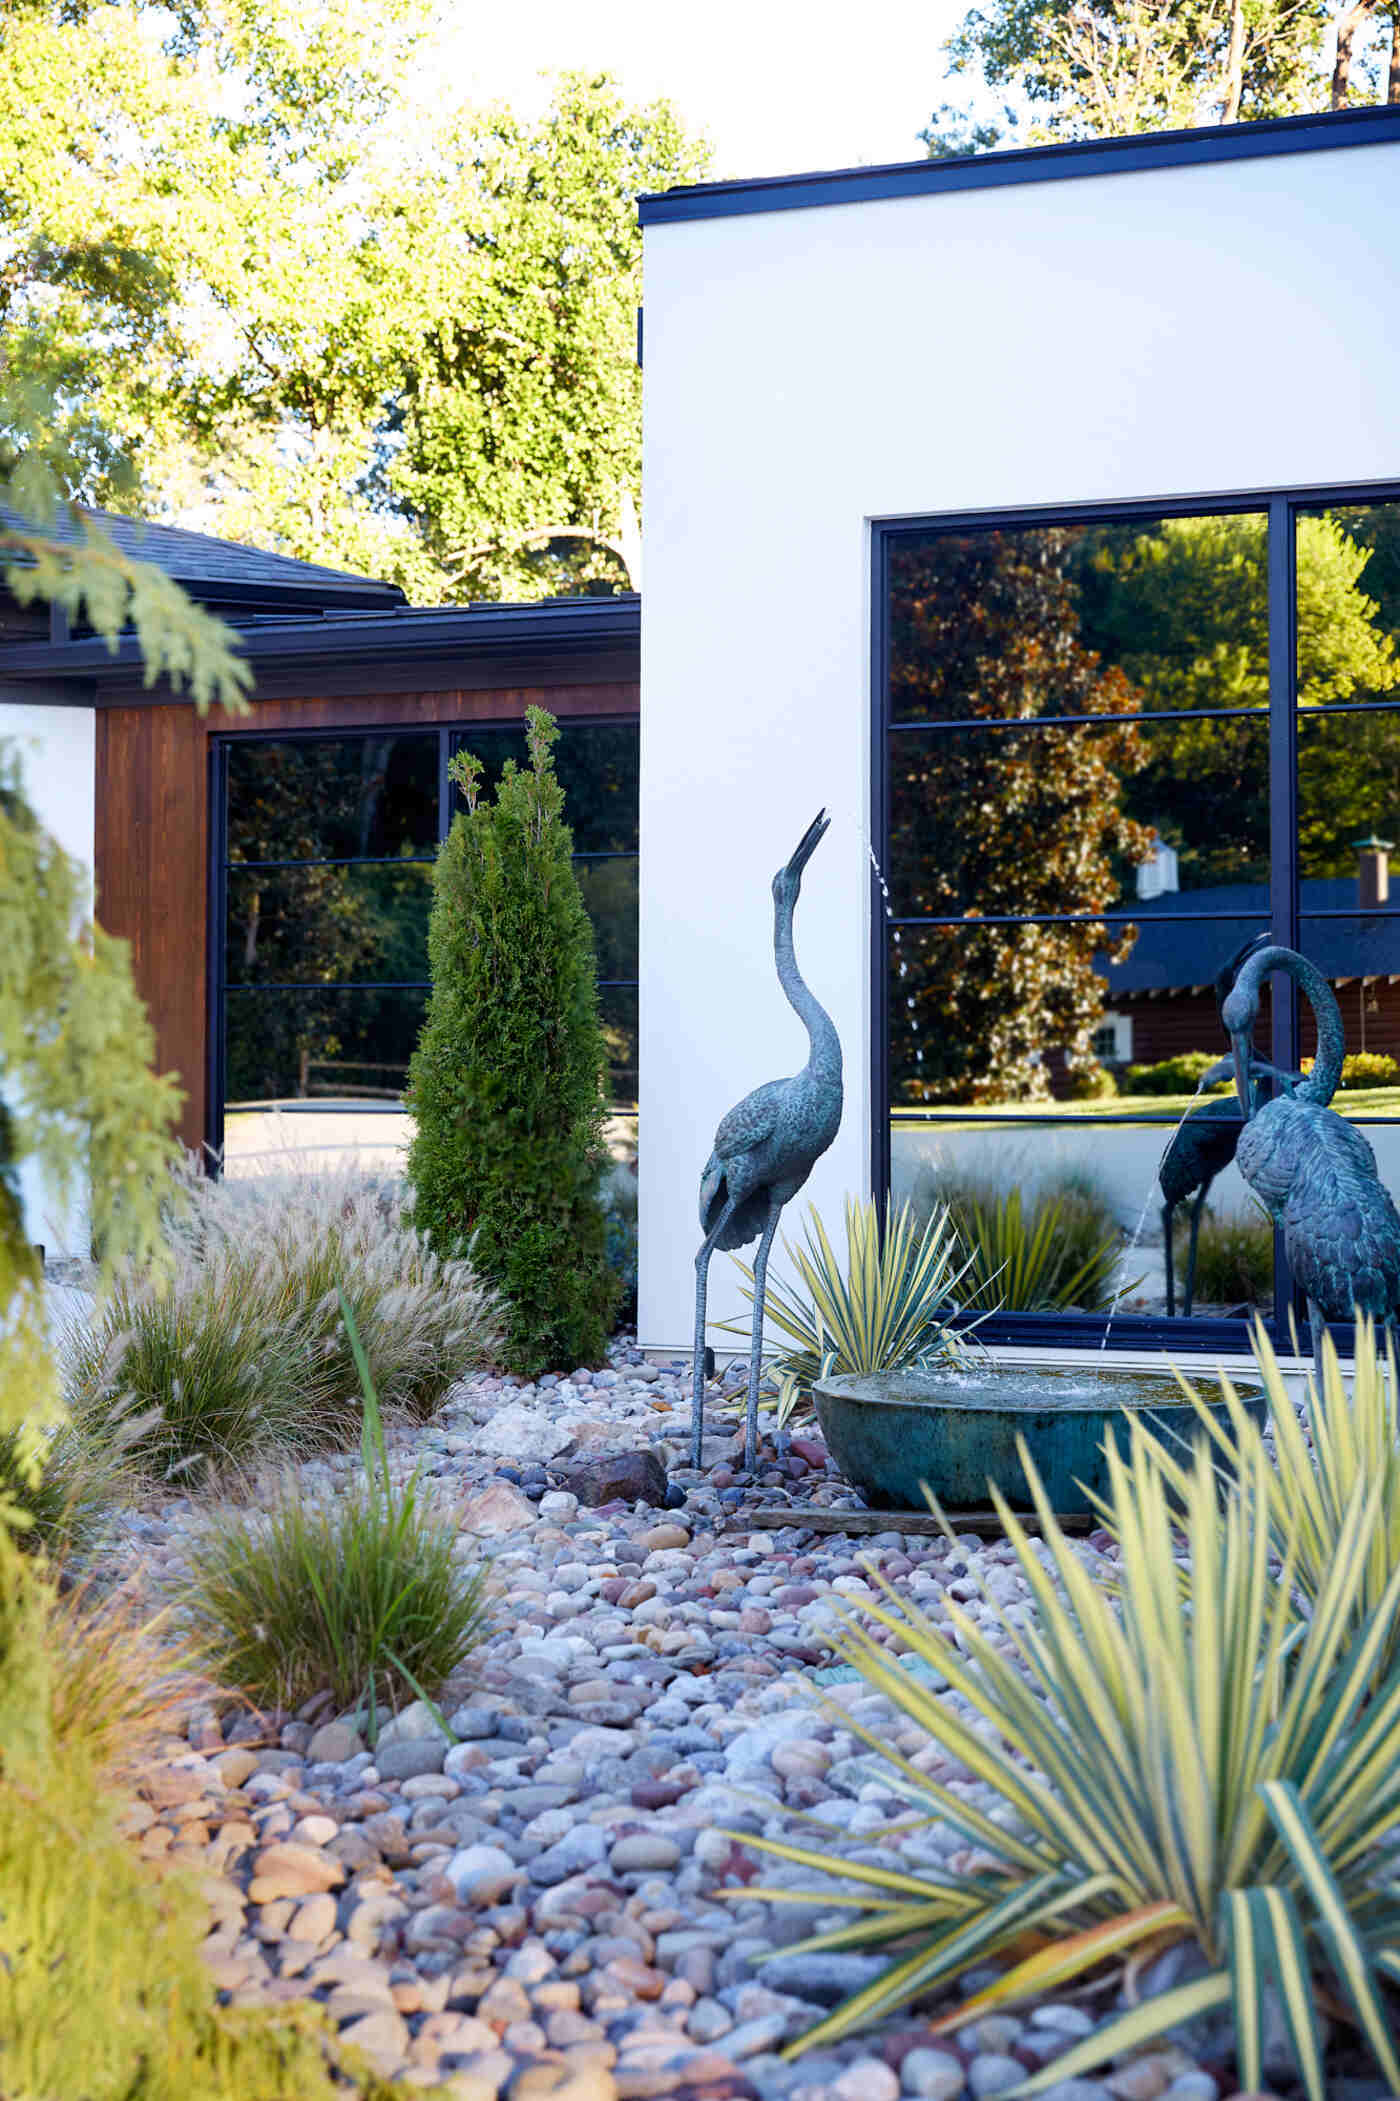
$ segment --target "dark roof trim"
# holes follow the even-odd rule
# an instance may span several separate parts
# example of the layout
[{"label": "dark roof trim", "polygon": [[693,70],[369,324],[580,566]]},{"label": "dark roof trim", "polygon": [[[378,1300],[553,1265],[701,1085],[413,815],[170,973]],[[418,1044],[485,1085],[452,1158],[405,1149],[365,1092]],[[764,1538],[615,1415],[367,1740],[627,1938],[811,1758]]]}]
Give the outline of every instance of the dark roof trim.
[{"label": "dark roof trim", "polygon": [[642,226],[1070,179],[1387,143],[1400,144],[1400,104],[1238,124],[1019,149],[964,157],[689,186],[641,196],[638,207]]},{"label": "dark roof trim", "polygon": [[[503,680],[635,677],[640,640],[640,599],[631,594],[607,599],[562,599],[530,604],[416,609],[271,621],[240,633],[241,650],[256,675],[255,695],[285,697],[333,686],[335,690],[406,691],[423,681],[478,688]],[[0,680],[18,687],[33,682],[71,684],[82,704],[122,702],[179,700],[165,682],[148,689],[135,637],[124,637],[113,654],[102,641],[0,647]]]}]

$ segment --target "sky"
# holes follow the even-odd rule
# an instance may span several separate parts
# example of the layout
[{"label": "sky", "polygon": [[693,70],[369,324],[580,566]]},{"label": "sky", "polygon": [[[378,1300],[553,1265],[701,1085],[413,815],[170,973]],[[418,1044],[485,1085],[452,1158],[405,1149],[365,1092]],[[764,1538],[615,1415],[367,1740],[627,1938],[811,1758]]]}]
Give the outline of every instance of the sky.
[{"label": "sky", "polygon": [[936,106],[960,92],[945,82],[944,44],[970,0],[872,0],[853,8],[847,0],[702,0],[699,5],[663,0],[526,0],[483,6],[480,0],[447,0],[446,65],[462,68],[452,85],[473,100],[504,98],[523,113],[548,99],[540,70],[585,67],[615,74],[630,99],[644,101],[663,95],[675,102],[688,127],[710,135],[716,177],[752,177],[923,157],[919,134]]}]

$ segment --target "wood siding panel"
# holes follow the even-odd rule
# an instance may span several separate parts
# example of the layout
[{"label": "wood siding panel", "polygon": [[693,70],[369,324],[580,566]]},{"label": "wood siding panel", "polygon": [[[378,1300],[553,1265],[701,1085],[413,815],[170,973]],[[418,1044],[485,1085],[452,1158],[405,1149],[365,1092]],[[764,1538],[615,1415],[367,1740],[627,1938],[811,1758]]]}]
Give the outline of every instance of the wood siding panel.
[{"label": "wood siding panel", "polygon": [[206,736],[192,708],[120,708],[98,711],[95,868],[98,923],[130,943],[136,982],[149,1009],[155,1030],[159,1070],[177,1072],[186,1095],[180,1130],[185,1144],[198,1145],[204,1136],[206,989],[205,959],[207,831]]},{"label": "wood siding panel", "polygon": [[186,1094],[180,1133],[186,1145],[199,1146],[206,1133],[208,826],[209,738],[220,731],[270,736],[290,730],[367,730],[379,727],[519,720],[529,705],[540,705],[559,718],[636,716],[640,708],[635,680],[476,690],[451,689],[255,701],[249,715],[198,717],[191,706],[111,706],[97,714],[95,874],[99,923],[130,943],[136,981],[153,1019],[158,1070],[177,1071]]}]

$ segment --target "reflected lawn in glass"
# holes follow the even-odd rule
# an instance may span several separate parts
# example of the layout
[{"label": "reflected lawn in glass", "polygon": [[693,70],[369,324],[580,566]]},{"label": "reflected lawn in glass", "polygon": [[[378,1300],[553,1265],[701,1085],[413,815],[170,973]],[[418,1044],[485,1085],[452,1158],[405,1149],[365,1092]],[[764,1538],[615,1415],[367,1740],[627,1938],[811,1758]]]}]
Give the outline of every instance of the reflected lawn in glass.
[{"label": "reflected lawn in glass", "polygon": [[[1158,920],[1145,913],[1132,923],[1106,930],[1099,923],[983,925],[973,920],[946,927],[894,926],[888,943],[888,1017],[891,1106],[1057,1109],[1085,1115],[1114,1105],[1097,1097],[1075,1103],[1058,1099],[1073,1091],[1072,1069],[1093,1074],[1092,1040],[1106,1016],[1123,1016],[1129,1025],[1121,1065],[1146,1066],[1191,1050],[1220,1058],[1229,1048],[1216,1008],[1213,979],[1265,922],[1259,918]],[[1259,1042],[1268,1044],[1272,1010],[1267,990],[1261,1000]],[[1156,1114],[1156,1096],[1135,1094],[1137,1113]]]}]

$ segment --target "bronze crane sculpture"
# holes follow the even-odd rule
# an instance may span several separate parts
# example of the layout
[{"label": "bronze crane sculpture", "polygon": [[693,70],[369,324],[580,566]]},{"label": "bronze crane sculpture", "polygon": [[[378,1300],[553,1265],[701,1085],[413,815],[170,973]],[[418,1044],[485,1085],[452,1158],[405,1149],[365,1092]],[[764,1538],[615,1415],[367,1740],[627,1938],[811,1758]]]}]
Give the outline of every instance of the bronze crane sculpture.
[{"label": "bronze crane sculpture", "polygon": [[692,1464],[701,1464],[706,1357],[705,1336],[708,1268],[714,1249],[736,1250],[759,1238],[753,1271],[753,1318],[747,1394],[745,1465],[752,1472],[757,1458],[757,1412],[767,1265],[781,1210],[801,1188],[838,1131],[843,1107],[842,1053],[834,1024],[805,983],[797,966],[793,941],[793,917],[805,867],[831,822],[823,810],[809,827],[786,864],[773,878],[775,963],[780,986],[808,1033],[809,1060],[798,1075],[761,1084],[722,1117],[701,1179],[698,1214],[705,1237],[696,1257],[696,1309],[693,1377]]},{"label": "bronze crane sculpture", "polygon": [[[1341,1078],[1345,1045],[1342,1022],[1335,996],[1321,972],[1296,951],[1272,945],[1250,955],[1220,1010],[1231,1040],[1234,1077],[1245,1122],[1235,1154],[1240,1171],[1280,1227],[1291,1272],[1306,1295],[1318,1372],[1323,1321],[1349,1321],[1359,1311],[1392,1328],[1400,1305],[1400,1213],[1379,1178],[1374,1151],[1361,1132],[1327,1106]],[[1297,983],[1313,1010],[1319,1044],[1311,1074],[1261,1106],[1253,1089],[1251,1044],[1264,979],[1277,969]]]},{"label": "bronze crane sculpture", "polygon": [[[1234,1160],[1244,1121],[1238,1100],[1233,1095],[1215,1098],[1190,1111],[1179,1124],[1163,1153],[1157,1174],[1162,1197],[1167,1316],[1176,1317],[1174,1215],[1178,1205],[1191,1198],[1188,1251],[1183,1282],[1183,1317],[1191,1318],[1201,1218],[1212,1183]],[[1268,934],[1258,934],[1242,945],[1217,976],[1214,989],[1218,1013],[1248,955],[1269,943]],[[1255,1094],[1262,1105],[1264,1078],[1285,1078],[1270,1065],[1256,1058],[1253,1062]],[[1233,1067],[1228,1061],[1213,1068],[1197,1088],[1231,1076]]]}]

